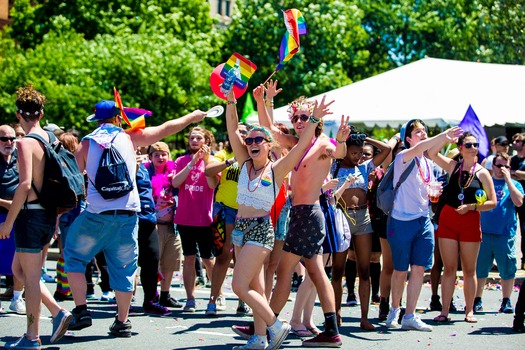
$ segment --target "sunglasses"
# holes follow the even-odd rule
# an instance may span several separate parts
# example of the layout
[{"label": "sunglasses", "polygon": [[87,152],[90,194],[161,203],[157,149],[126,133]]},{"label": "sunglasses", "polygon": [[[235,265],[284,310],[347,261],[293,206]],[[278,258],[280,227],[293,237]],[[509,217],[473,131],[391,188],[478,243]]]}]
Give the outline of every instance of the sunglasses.
[{"label": "sunglasses", "polygon": [[478,142],[472,143],[473,142],[468,142],[464,144],[465,148],[469,149],[473,147],[475,148],[479,148],[479,144]]},{"label": "sunglasses", "polygon": [[350,137],[351,140],[359,140],[357,139],[364,141],[366,139],[367,135],[365,134],[351,134]]},{"label": "sunglasses", "polygon": [[300,114],[302,115],[295,115],[292,119],[292,123],[296,123],[298,120],[299,119],[304,122],[307,122],[309,120],[310,116],[305,114]]},{"label": "sunglasses", "polygon": [[9,141],[13,142],[17,139],[14,137],[8,137],[2,136],[1,138],[0,136],[0,141],[4,142],[8,142]]},{"label": "sunglasses", "polygon": [[508,165],[498,164],[494,164],[494,166],[500,168],[500,169],[503,168],[510,169],[510,166]]},{"label": "sunglasses", "polygon": [[503,147],[505,147],[509,146],[509,143],[507,142],[503,142],[505,143],[496,144]]},{"label": "sunglasses", "polygon": [[262,141],[270,142],[269,140],[263,137],[259,136],[257,137],[249,137],[244,140],[246,144],[247,145],[251,145],[255,142],[256,146],[264,142]]},{"label": "sunglasses", "polygon": [[514,140],[513,143],[523,143],[524,140]]}]

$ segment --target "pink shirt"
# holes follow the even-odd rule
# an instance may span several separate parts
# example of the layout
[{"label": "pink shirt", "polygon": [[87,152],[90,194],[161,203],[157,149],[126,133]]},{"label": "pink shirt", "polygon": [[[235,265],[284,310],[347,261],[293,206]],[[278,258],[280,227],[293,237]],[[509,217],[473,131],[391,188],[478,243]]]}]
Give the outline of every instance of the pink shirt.
[{"label": "pink shirt", "polygon": [[[209,187],[204,173],[205,165],[203,160],[199,159],[190,171],[184,182],[179,186],[178,205],[174,218],[174,223],[179,225],[204,227],[210,225],[212,221],[212,209],[214,190]],[[176,159],[174,166],[175,173],[181,172],[192,160],[193,155],[185,155]]]}]

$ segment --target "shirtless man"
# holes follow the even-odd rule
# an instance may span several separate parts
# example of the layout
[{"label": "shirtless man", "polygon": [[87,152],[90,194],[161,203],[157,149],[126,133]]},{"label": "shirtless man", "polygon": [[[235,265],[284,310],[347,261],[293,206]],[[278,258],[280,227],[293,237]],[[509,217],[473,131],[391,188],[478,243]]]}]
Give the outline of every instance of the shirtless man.
[{"label": "shirtless man", "polygon": [[[324,270],[322,259],[322,245],[325,235],[325,224],[324,217],[319,204],[320,189],[329,172],[333,159],[345,157],[346,151],[346,140],[350,132],[348,124],[349,117],[341,117],[341,124],[336,136],[337,146],[333,144],[328,137],[322,135],[322,121],[314,120],[318,125],[310,146],[292,172],[291,185],[293,200],[293,205],[290,212],[290,220],[289,231],[284,244],[283,250],[277,270],[277,280],[271,300],[270,305],[275,314],[279,313],[286,303],[289,295],[292,275],[295,266],[303,257],[308,272],[317,289],[325,318],[325,328],[324,332],[311,339],[303,341],[302,345],[310,347],[342,346],[336,319],[334,291]],[[304,128],[312,117],[313,103],[302,97],[292,102],[289,109],[289,114],[296,133],[300,138]],[[292,148],[299,140],[295,136],[283,134],[269,119],[259,121],[261,125],[271,130],[272,134],[278,143],[287,148]]]}]

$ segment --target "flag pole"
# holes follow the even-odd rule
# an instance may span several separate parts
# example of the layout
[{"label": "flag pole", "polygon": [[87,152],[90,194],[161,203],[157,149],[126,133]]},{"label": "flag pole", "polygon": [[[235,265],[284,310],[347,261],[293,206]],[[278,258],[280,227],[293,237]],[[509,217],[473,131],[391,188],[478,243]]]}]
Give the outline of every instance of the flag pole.
[{"label": "flag pole", "polygon": [[263,84],[264,85],[268,82],[277,71],[275,69],[273,72],[266,80]]}]

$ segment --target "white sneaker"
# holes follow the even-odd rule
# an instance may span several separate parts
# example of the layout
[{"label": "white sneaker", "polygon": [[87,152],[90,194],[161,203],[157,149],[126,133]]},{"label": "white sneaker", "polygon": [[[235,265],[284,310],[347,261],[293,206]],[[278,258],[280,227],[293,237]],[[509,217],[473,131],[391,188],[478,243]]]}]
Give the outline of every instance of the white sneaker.
[{"label": "white sneaker", "polygon": [[289,334],[291,327],[287,322],[282,322],[277,319],[275,324],[267,328],[270,334],[270,341],[266,350],[272,350],[279,349],[281,345]]},{"label": "white sneaker", "polygon": [[226,309],[226,304],[225,299],[223,295],[219,295],[216,300],[216,306],[217,310],[221,311],[225,311]]},{"label": "white sneaker", "polygon": [[100,298],[100,301],[104,301],[109,302],[114,300],[115,298],[115,296],[113,292],[111,291],[107,291],[109,292],[103,292]]},{"label": "white sneaker", "polygon": [[26,314],[26,309],[24,300],[21,298],[17,299],[12,299],[10,304],[9,309],[10,310],[18,314]]},{"label": "white sneaker", "polygon": [[261,339],[256,335],[253,335],[244,346],[237,346],[233,347],[233,350],[254,349],[266,349],[268,345],[267,341],[265,337]]},{"label": "white sneaker", "polygon": [[433,329],[433,327],[428,325],[422,321],[421,320],[418,315],[414,315],[414,317],[410,319],[406,319],[406,314],[403,318],[401,323],[402,329],[409,330],[416,330],[420,331],[431,332]]},{"label": "white sneaker", "polygon": [[398,321],[401,310],[400,308],[395,309],[395,308],[392,307],[389,312],[386,322],[386,327],[392,329],[401,327],[400,326],[398,322]]}]

